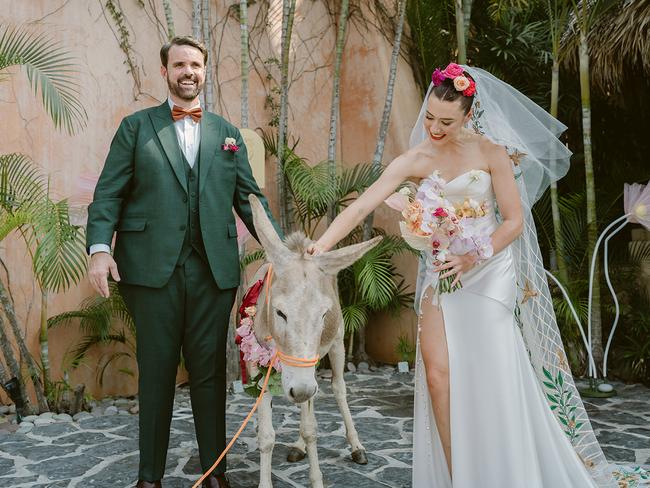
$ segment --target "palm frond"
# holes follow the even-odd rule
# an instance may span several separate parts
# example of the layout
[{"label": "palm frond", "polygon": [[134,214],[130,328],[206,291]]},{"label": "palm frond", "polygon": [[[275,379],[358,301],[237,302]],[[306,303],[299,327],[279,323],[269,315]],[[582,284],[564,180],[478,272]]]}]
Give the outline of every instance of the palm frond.
[{"label": "palm frond", "polygon": [[73,134],[80,128],[86,127],[87,114],[83,105],[79,100],[80,86],[76,79],[77,71],[77,65],[67,51],[47,34],[34,34],[22,28],[6,27],[0,31],[0,71],[10,66],[19,65],[25,67],[28,79],[35,95],[41,94],[41,100],[46,111],[51,118],[56,128],[64,128],[69,134]]},{"label": "palm frond", "polygon": [[79,281],[86,274],[87,262],[83,227],[72,225],[69,220],[69,209],[67,201],[53,202],[48,200],[43,207],[43,211],[37,215],[34,224],[34,230],[30,240],[34,247],[33,267],[42,289],[48,291],[57,292],[68,288]]},{"label": "palm frond", "polygon": [[367,308],[363,302],[359,302],[358,303],[354,303],[342,307],[342,312],[344,323],[346,333],[353,333],[363,328],[367,324],[368,318],[368,312]]},{"label": "palm frond", "polygon": [[30,206],[37,202],[42,201],[46,195],[46,185],[42,174],[31,159],[24,155],[16,153],[0,155],[0,207],[7,212],[13,212]]},{"label": "palm frond", "polygon": [[240,264],[241,269],[244,270],[250,265],[258,261],[262,261],[266,259],[266,255],[264,249],[257,249],[247,254],[241,259]]}]

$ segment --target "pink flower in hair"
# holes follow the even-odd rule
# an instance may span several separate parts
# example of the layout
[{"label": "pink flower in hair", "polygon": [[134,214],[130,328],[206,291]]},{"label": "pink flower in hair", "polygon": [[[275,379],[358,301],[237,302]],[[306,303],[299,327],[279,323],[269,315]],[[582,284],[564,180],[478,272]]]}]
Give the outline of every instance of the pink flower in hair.
[{"label": "pink flower in hair", "polygon": [[443,73],[439,68],[436,68],[432,75],[432,82],[434,86],[438,86],[443,83],[446,78],[446,77]]},{"label": "pink flower in hair", "polygon": [[474,95],[476,91],[476,85],[474,81],[470,79],[469,80],[469,86],[463,91],[463,95],[468,97]]},{"label": "pink flower in hair", "polygon": [[448,78],[450,78],[454,79],[459,76],[463,75],[463,67],[455,63],[450,63],[445,69],[442,73]]}]

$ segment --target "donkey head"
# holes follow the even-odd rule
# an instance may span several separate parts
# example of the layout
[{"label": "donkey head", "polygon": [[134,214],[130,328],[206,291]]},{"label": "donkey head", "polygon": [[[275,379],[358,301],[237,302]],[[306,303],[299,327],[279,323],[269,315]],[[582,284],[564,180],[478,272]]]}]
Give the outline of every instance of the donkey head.
[{"label": "donkey head", "polygon": [[[262,310],[256,317],[255,332],[259,337],[270,335],[283,355],[309,360],[326,353],[342,327],[342,319],[335,279],[338,272],[352,264],[378,243],[381,236],[368,241],[314,256],[309,255],[306,250],[311,241],[302,233],[294,233],[283,243],[269,220],[263,207],[255,195],[249,195],[255,228],[259,239],[273,268],[273,276],[269,309]],[[285,396],[297,404],[307,401],[316,393],[318,388],[315,376],[315,366],[303,367],[282,362],[282,380]]]}]

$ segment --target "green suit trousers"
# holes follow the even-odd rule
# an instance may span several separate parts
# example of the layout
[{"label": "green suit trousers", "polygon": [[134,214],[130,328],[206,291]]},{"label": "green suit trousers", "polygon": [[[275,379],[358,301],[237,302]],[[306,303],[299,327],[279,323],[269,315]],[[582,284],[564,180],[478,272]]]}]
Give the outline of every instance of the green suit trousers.
[{"label": "green suit trousers", "polygon": [[[177,369],[181,351],[189,374],[191,400],[201,465],[204,472],[212,466],[225,447],[226,353],[226,342],[229,318],[237,288],[221,290],[216,284],[208,264],[193,250],[187,260],[176,266],[169,281],[161,289],[129,284],[120,284],[119,289],[136,324],[139,377],[140,458],[139,479],[153,482],[163,478],[169,441]],[[225,459],[214,473],[226,472]]]}]

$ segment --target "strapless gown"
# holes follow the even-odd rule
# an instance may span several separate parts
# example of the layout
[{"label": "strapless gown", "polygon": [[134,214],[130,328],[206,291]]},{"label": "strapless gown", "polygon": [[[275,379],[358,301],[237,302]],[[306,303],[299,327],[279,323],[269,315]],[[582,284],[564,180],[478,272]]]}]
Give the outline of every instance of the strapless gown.
[{"label": "strapless gown", "polygon": [[[450,409],[452,472],[450,476],[434,418],[427,386],[425,369],[420,350],[419,333],[417,342],[414,433],[413,488],[590,488],[596,486],[549,407],[532,367],[514,312],[517,298],[517,288],[512,250],[508,247],[462,276],[462,289],[439,296],[447,340],[450,374]],[[469,199],[494,205],[494,193],[489,173],[479,170],[465,173],[445,184],[445,197],[456,205]],[[421,290],[436,286],[438,278],[433,269],[433,256],[423,252],[421,259]],[[493,210],[477,220],[490,234],[499,226]]]}]

